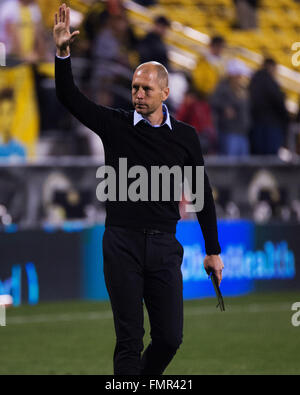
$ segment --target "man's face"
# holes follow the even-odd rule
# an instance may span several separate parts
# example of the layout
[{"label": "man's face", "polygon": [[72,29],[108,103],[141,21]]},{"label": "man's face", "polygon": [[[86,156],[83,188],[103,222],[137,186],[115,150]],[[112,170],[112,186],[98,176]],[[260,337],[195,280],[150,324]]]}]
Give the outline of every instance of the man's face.
[{"label": "man's face", "polygon": [[156,68],[147,66],[138,68],[134,74],[132,82],[132,102],[135,109],[140,115],[146,116],[151,114],[156,111],[167,98],[169,93],[169,88],[165,86],[163,82],[158,79]]},{"label": "man's face", "polygon": [[221,44],[217,44],[211,45],[210,50],[211,48],[211,53],[215,56],[217,57],[221,57],[225,47],[225,45],[220,43]]},{"label": "man's face", "polygon": [[277,68],[276,64],[274,65],[269,65],[267,68],[267,69],[269,73],[269,75],[270,73],[272,77],[275,78],[277,73]]},{"label": "man's face", "polygon": [[165,25],[161,23],[156,23],[154,27],[154,31],[159,35],[162,37],[165,37],[168,31],[168,26]]},{"label": "man's face", "polygon": [[237,87],[242,85],[243,76],[238,74],[234,74],[236,75],[231,75],[229,78],[232,84],[232,85]]}]

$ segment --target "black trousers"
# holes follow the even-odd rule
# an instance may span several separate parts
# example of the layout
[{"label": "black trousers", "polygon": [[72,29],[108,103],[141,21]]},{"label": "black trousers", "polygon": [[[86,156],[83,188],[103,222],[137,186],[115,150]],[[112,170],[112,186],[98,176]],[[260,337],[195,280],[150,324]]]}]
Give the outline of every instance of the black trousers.
[{"label": "black trousers", "polygon": [[[103,237],[104,276],[112,307],[116,334],[116,345],[114,353],[114,375],[161,375],[174,356],[182,341],[183,333],[183,302],[181,266],[183,255],[183,248],[174,235],[169,233],[156,233],[149,231],[142,231],[116,227],[107,227]],[[151,329],[151,342],[141,357],[144,346],[143,343],[144,329],[143,300],[147,308]]]}]

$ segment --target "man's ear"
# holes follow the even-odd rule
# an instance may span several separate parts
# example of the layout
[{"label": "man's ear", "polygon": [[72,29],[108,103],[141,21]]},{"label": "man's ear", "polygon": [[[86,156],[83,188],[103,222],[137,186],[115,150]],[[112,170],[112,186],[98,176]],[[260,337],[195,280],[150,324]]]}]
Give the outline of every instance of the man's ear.
[{"label": "man's ear", "polygon": [[170,90],[169,87],[165,87],[164,89],[163,87],[162,93],[162,97],[163,95],[162,101],[166,101],[169,95]]}]

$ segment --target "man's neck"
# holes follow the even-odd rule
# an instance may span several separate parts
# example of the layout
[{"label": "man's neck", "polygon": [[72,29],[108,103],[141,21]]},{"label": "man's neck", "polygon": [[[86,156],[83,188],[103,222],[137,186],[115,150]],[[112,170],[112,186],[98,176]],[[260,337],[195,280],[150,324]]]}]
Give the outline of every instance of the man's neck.
[{"label": "man's neck", "polygon": [[144,116],[144,118],[148,120],[151,124],[153,126],[160,125],[163,123],[164,119],[164,115],[162,107],[161,107],[153,113],[149,114],[148,116]]}]

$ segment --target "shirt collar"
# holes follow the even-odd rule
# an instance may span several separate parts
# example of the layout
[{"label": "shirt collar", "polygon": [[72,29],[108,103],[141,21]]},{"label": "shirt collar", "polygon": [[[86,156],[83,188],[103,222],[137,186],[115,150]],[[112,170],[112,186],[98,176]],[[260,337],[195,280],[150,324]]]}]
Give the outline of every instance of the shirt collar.
[{"label": "shirt collar", "polygon": [[135,110],[134,112],[134,116],[133,123],[135,127],[140,121],[145,121],[150,125],[153,127],[158,127],[166,125],[172,130],[172,127],[169,112],[167,107],[164,103],[162,109],[163,109],[164,117],[165,120],[163,124],[159,125],[152,125],[151,123]]}]

